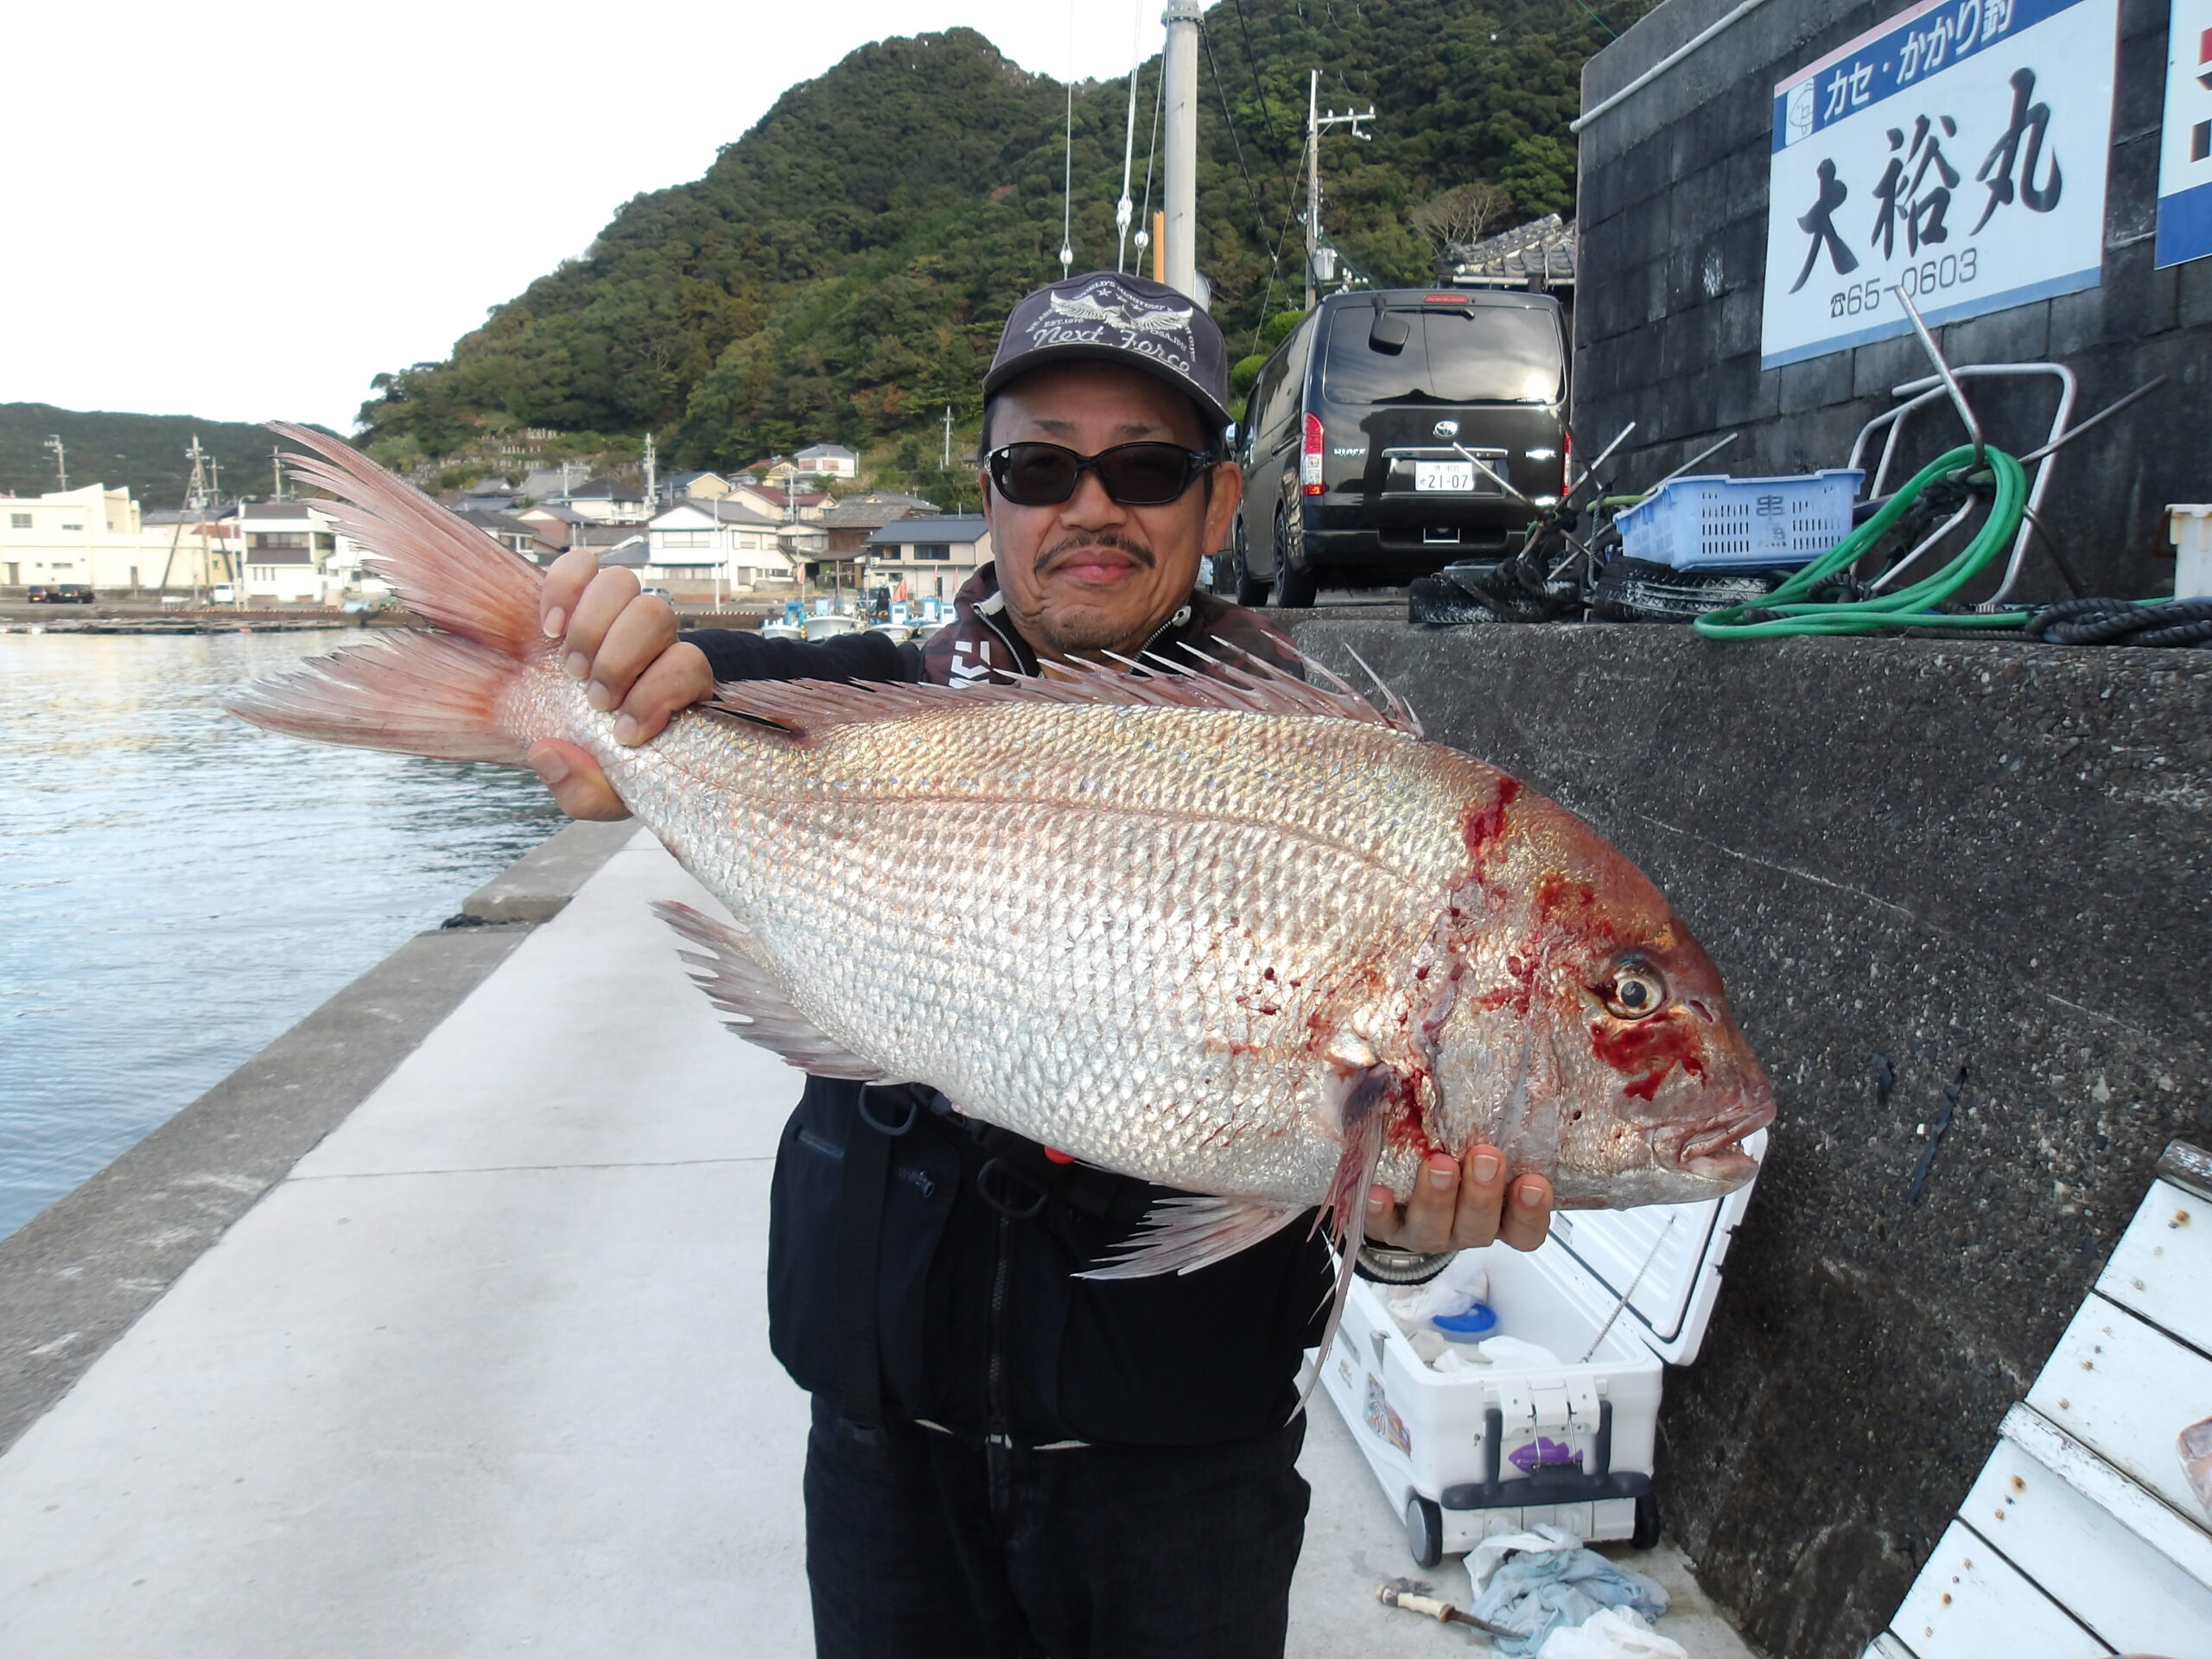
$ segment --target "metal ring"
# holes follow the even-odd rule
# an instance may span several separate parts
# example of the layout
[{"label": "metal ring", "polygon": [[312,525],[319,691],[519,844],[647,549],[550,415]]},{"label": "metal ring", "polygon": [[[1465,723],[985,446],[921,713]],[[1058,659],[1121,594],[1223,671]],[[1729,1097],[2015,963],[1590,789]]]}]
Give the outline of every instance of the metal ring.
[{"label": "metal ring", "polygon": [[[976,1175],[976,1187],[982,1198],[1002,1215],[1017,1221],[1033,1219],[1041,1213],[1049,1196],[1045,1189],[1036,1185],[1006,1166],[1000,1159],[994,1157],[981,1166]],[[1002,1197],[995,1191],[991,1178],[995,1171],[1002,1179],[1029,1189],[1035,1196],[1026,1208],[1016,1206],[1008,1197]]]},{"label": "metal ring", "polygon": [[897,1138],[909,1132],[918,1117],[919,1103],[910,1093],[906,1103],[906,1115],[903,1120],[894,1127],[880,1122],[870,1110],[867,1090],[863,1088],[856,1109],[858,1115],[867,1126],[887,1137]]}]

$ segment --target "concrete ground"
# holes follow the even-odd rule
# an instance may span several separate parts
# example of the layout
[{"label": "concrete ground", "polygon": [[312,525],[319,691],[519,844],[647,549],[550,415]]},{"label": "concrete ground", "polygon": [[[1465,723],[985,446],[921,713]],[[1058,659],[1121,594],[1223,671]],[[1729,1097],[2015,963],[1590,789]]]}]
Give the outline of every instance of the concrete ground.
[{"label": "concrete ground", "polygon": [[[766,1181],[794,1075],[727,1033],[687,978],[647,899],[709,899],[642,834],[520,944],[348,1117],[252,1205],[0,1459],[0,1653],[50,1659],[389,1659],[390,1655],[804,1655],[810,1651],[798,1512],[805,1402],[766,1352],[763,1294]],[[1316,1499],[1293,1603],[1292,1655],[1484,1649],[1483,1637],[1379,1607],[1375,1585],[1410,1569],[1395,1520],[1332,1409],[1318,1402],[1304,1462]],[[1700,1599],[1677,1553],[1630,1557],[1688,1604],[1662,1625],[1700,1659],[1732,1659],[1746,1651]],[[1462,1600],[1465,1575],[1455,1562],[1427,1576]]]}]

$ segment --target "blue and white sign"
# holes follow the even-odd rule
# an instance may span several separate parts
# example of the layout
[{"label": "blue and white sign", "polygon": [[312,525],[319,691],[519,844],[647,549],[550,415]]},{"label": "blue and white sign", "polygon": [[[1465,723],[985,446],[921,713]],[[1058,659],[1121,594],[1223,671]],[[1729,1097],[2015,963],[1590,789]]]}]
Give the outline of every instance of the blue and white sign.
[{"label": "blue and white sign", "polygon": [[2169,40],[2169,65],[2161,147],[2159,195],[2154,264],[2161,269],[2212,253],[2212,0],[2171,0]]},{"label": "blue and white sign", "polygon": [[1776,86],[1761,366],[1770,369],[1910,330],[1892,289],[1901,285],[1929,322],[1953,321],[2096,285],[2101,278],[2119,0],[1924,0]]}]

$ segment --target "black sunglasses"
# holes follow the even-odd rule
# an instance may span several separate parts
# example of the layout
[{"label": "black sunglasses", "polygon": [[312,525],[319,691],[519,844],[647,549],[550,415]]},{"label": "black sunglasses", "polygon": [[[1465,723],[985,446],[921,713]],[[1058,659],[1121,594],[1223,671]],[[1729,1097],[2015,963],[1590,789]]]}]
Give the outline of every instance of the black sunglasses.
[{"label": "black sunglasses", "polygon": [[1095,472],[1109,496],[1119,505],[1141,506],[1164,505],[1179,499],[1192,482],[1217,464],[1212,454],[1162,442],[1135,442],[1112,447],[1095,455],[1084,455],[1057,444],[1023,441],[993,450],[986,459],[990,478],[1001,498],[1015,505],[1032,506],[1058,505],[1071,499],[1084,471]]}]

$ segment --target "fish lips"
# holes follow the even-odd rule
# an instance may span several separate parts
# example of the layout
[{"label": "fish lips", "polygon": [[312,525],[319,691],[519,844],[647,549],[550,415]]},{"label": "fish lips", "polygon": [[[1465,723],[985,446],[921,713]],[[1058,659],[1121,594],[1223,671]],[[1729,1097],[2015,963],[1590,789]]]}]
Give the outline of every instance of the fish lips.
[{"label": "fish lips", "polygon": [[1672,1148],[1669,1161],[1680,1171],[1730,1191],[1748,1182],[1758,1173],[1758,1160],[1742,1148],[1742,1141],[1773,1122],[1777,1109],[1770,1089],[1751,1093],[1738,1109],[1731,1112],[1719,1122],[1683,1135]]}]

